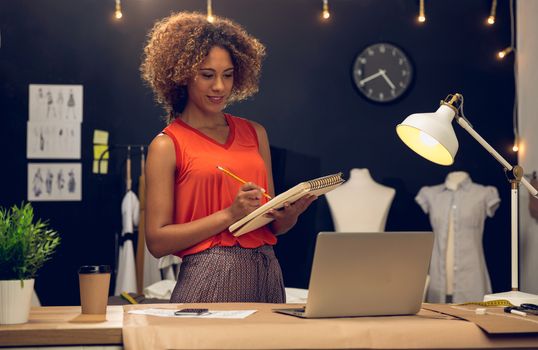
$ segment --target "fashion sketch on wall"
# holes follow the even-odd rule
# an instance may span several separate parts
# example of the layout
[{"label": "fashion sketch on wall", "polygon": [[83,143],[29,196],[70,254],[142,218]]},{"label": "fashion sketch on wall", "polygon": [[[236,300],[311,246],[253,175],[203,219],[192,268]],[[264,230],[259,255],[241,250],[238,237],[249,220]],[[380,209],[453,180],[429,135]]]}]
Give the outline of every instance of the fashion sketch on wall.
[{"label": "fashion sketch on wall", "polygon": [[81,163],[28,163],[28,201],[80,201],[82,198],[81,183]]},{"label": "fashion sketch on wall", "polygon": [[80,155],[83,90],[83,85],[47,85],[29,84],[29,119],[27,127],[27,158],[44,158],[79,159]]}]

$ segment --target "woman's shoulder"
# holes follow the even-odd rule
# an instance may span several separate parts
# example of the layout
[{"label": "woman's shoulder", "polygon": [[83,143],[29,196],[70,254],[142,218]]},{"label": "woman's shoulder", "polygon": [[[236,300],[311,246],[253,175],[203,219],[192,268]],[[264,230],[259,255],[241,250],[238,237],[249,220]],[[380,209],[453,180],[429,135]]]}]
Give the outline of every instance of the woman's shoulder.
[{"label": "woman's shoulder", "polygon": [[259,123],[255,121],[242,117],[236,116],[229,114],[226,115],[233,120],[235,124],[242,124],[247,125],[254,128],[255,129],[257,133],[264,132],[265,134],[265,128]]},{"label": "woman's shoulder", "polygon": [[174,149],[174,144],[171,138],[171,137],[164,133],[159,133],[158,135],[154,137],[149,146],[149,149],[154,151],[157,152],[162,152],[173,151]]}]

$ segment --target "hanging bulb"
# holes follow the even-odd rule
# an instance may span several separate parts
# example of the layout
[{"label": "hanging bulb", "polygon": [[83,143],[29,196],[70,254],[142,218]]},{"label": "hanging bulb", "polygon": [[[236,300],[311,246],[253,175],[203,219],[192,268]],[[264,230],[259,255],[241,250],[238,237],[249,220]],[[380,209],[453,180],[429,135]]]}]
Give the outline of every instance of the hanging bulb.
[{"label": "hanging bulb", "polygon": [[496,10],[497,4],[497,0],[492,0],[492,6],[491,4],[490,14],[487,20],[487,22],[489,25],[493,25],[495,22]]},{"label": "hanging bulb", "polygon": [[425,22],[426,20],[424,8],[424,0],[420,0],[419,5],[419,17],[418,15],[417,20],[421,23]]},{"label": "hanging bulb", "polygon": [[512,148],[513,152],[518,152],[519,150],[519,138],[517,134],[514,139],[514,143]]},{"label": "hanging bulb", "polygon": [[212,0],[207,0],[207,20],[208,22],[213,23],[215,19],[212,13]]},{"label": "hanging bulb", "polygon": [[326,20],[329,19],[330,15],[328,3],[328,0],[323,0],[323,5],[322,18]]},{"label": "hanging bulb", "polygon": [[116,0],[115,13],[115,18],[117,19],[121,19],[123,16],[121,9],[121,0]]},{"label": "hanging bulb", "polygon": [[512,47],[508,47],[504,49],[503,50],[498,52],[497,55],[499,59],[502,59],[513,51],[513,49]]}]

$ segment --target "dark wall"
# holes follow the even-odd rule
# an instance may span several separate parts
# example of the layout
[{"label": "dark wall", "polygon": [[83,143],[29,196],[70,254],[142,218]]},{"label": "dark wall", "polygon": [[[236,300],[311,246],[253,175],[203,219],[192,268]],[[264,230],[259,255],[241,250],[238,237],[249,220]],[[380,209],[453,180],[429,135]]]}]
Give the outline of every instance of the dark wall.
[{"label": "dark wall", "polygon": [[[326,23],[319,20],[321,1],[305,0],[227,0],[213,2],[214,13],[235,19],[268,47],[259,94],[247,101],[230,107],[229,112],[258,121],[266,127],[272,146],[291,156],[276,161],[275,172],[280,186],[317,175],[341,171],[347,174],[351,168],[368,168],[376,181],[396,189],[396,196],[388,218],[387,230],[430,230],[428,219],[414,202],[414,197],[422,186],[440,184],[449,171],[467,170],[475,182],[498,187],[502,203],[494,218],[487,221],[484,244],[494,291],[509,290],[509,188],[501,168],[485,150],[460,128],[456,126],[461,148],[454,166],[445,168],[423,160],[406,148],[396,137],[394,126],[410,113],[436,110],[439,101],[449,93],[460,92],[466,97],[465,112],[478,132],[513,163],[515,159],[509,150],[512,142],[513,56],[499,62],[493,54],[511,43],[508,0],[498,1],[497,22],[492,28],[483,23],[489,12],[490,0],[462,0],[426,2],[427,23],[417,25],[418,0],[334,0],[330,2],[333,17]],[[161,109],[154,104],[151,91],[142,84],[138,70],[145,36],[155,20],[178,10],[205,10],[205,0],[123,1],[124,17],[120,22],[112,18],[114,1],[77,0],[42,0],[0,1],[0,111],[1,115],[0,140],[2,148],[0,206],[16,204],[27,198],[26,124],[28,117],[28,84],[84,84],[84,118],[82,129],[83,202],[34,203],[37,215],[50,221],[51,226],[60,232],[63,241],[56,255],[41,271],[35,285],[44,305],[78,304],[76,270],[81,264],[114,263],[114,234],[121,228],[119,207],[123,191],[125,153],[117,150],[111,153],[110,174],[91,175],[93,129],[109,130],[112,144],[147,144],[163,127]],[[372,104],[360,96],[353,87],[350,71],[355,55],[366,46],[379,41],[389,41],[402,47],[412,59],[417,74],[411,90],[402,100],[386,105]],[[304,219],[305,228],[282,240],[277,252],[282,260],[287,286],[307,287],[313,237],[318,230],[331,230],[332,225],[326,204],[322,198]],[[140,169],[134,165],[135,178]]]}]

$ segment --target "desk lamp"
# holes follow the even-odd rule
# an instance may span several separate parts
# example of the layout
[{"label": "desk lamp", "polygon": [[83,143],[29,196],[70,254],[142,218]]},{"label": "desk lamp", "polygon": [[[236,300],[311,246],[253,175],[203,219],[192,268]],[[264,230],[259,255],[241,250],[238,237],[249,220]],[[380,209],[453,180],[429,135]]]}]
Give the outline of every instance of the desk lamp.
[{"label": "desk lamp", "polygon": [[538,295],[529,294],[519,291],[518,276],[518,194],[519,184],[522,183],[533,196],[538,198],[538,192],[523,176],[523,169],[518,165],[512,166],[475,131],[470,123],[465,117],[463,111],[464,98],[460,93],[448,95],[440,104],[440,106],[435,113],[418,113],[410,115],[400,124],[396,128],[397,134],[406,145],[421,156],[435,163],[447,166],[453,164],[458,148],[458,142],[451,122],[455,118],[458,124],[463,128],[491,154],[504,168],[511,185],[511,278],[512,290],[507,292],[484,295],[484,301],[503,299],[508,300],[513,304],[518,306],[523,303],[529,303],[538,304]]}]

